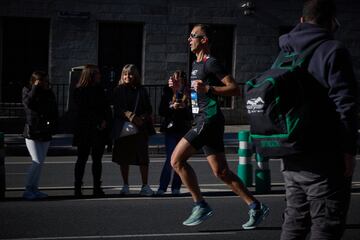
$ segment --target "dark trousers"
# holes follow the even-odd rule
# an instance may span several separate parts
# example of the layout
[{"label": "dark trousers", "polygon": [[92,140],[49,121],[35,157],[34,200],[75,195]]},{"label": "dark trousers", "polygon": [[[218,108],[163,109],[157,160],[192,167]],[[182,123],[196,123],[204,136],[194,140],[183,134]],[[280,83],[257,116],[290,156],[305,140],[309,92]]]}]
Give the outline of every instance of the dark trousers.
[{"label": "dark trousers", "polygon": [[178,174],[174,171],[173,170],[170,162],[171,160],[171,156],[177,144],[183,136],[185,134],[175,133],[166,133],[165,136],[166,158],[165,162],[163,166],[160,178],[160,184],[159,189],[166,191],[170,182],[171,176],[174,172],[173,176],[171,189],[174,190],[179,190],[181,186],[182,182],[181,179]]},{"label": "dark trousers", "polygon": [[77,151],[77,160],[75,166],[75,187],[79,187],[82,185],[82,181],[88,157],[91,153],[92,161],[92,168],[93,180],[94,188],[99,188],[101,184],[102,166],[102,157],[104,152],[105,146],[104,141],[95,141],[92,143],[88,143],[78,144]]},{"label": "dark trousers", "polygon": [[285,217],[282,229],[281,240],[305,239],[308,233],[311,232],[311,239],[335,239],[340,239],[344,231],[347,213],[350,201],[351,179],[340,176],[330,175],[324,176],[320,174],[304,171],[290,171],[284,170],[283,174],[285,182],[286,192],[286,208],[284,216]]}]

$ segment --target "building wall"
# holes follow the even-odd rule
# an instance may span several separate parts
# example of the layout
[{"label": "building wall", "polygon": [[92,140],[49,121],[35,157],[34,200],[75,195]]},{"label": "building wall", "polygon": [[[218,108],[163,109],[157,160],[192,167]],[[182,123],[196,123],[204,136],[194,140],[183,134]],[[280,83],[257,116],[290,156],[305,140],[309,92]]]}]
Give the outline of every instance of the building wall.
[{"label": "building wall", "polygon": [[[268,68],[276,56],[278,51],[277,41],[280,26],[294,26],[298,21],[301,14],[301,6],[303,1],[295,0],[256,0],[256,13],[251,16],[244,16],[239,6],[241,1],[235,0],[200,0],[196,1],[182,0],[57,0],[0,0],[0,16],[27,17],[41,17],[51,19],[49,59],[49,73],[53,83],[67,83],[71,67],[82,65],[86,63],[97,63],[98,21],[130,22],[144,22],[143,78],[144,84],[163,84],[174,69],[188,69],[188,47],[187,40],[190,23],[228,24],[235,25],[233,74],[237,82],[243,82]],[[357,17],[360,12],[360,1],[354,0],[338,0],[338,17],[342,24],[341,30],[337,35],[345,44],[349,48],[353,58],[354,68],[357,78],[360,79],[360,21]],[[234,109],[224,110],[228,124],[235,124],[246,123],[246,118],[243,112],[243,103],[241,97],[236,97],[234,104]],[[59,17],[60,11],[75,12],[86,12],[90,14],[88,18]]]}]

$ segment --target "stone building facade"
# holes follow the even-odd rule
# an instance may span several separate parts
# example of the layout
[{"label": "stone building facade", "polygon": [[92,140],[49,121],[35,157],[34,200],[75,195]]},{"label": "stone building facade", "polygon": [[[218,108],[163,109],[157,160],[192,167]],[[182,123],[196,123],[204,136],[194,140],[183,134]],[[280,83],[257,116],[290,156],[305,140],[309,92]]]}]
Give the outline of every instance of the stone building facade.
[{"label": "stone building facade", "polygon": [[[17,18],[23,18],[25,22],[34,19],[45,19],[48,24],[48,49],[47,70],[53,84],[68,83],[70,68],[88,63],[99,64],[100,58],[99,46],[101,39],[112,38],[111,34],[100,36],[102,26],[119,23],[123,26],[134,24],[141,27],[141,34],[133,35],[142,39],[132,39],[139,42],[141,46],[137,48],[143,81],[145,85],[164,84],[170,73],[177,69],[189,69],[190,60],[187,39],[193,23],[205,23],[215,25],[221,30],[222,26],[230,27],[231,31],[231,41],[232,46],[224,46],[231,51],[230,69],[237,82],[242,83],[258,73],[267,69],[276,57],[278,50],[277,40],[280,34],[288,30],[298,22],[301,15],[302,0],[254,0],[255,10],[252,15],[244,15],[241,5],[244,1],[232,0],[199,0],[195,1],[183,0],[0,0],[0,81],[2,88],[1,99],[4,103],[4,84],[9,79],[4,75],[6,63],[11,53],[4,54],[5,50],[4,42],[8,31],[5,25]],[[360,79],[360,21],[358,17],[360,13],[360,0],[338,0],[338,17],[342,25],[337,37],[342,40],[351,52],[357,79]],[[231,104],[223,110],[226,117],[227,124],[245,124],[246,120],[241,97],[231,98]],[[131,32],[127,36],[125,28],[123,35],[132,45]],[[126,54],[130,56],[135,47],[125,47]],[[66,96],[67,92],[59,94]],[[220,42],[222,36],[218,36]]]}]

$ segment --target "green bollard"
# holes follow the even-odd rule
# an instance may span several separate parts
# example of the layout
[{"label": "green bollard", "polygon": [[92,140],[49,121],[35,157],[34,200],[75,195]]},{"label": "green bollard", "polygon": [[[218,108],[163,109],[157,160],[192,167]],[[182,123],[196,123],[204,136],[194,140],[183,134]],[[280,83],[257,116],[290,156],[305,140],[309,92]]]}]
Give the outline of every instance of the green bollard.
[{"label": "green bollard", "polygon": [[2,132],[0,132],[0,199],[4,199],[5,197],[6,184],[5,183],[5,158],[4,141],[4,133]]},{"label": "green bollard", "polygon": [[256,156],[257,168],[255,171],[255,189],[256,193],[267,193],[271,191],[271,177],[269,167],[269,159],[267,158],[262,157],[261,155],[257,153]]},{"label": "green bollard", "polygon": [[248,187],[252,186],[252,182],[253,177],[252,172],[252,168],[251,161],[252,153],[250,141],[250,133],[251,132],[243,130],[245,131],[240,131],[238,134],[239,144],[239,148],[238,153],[239,157],[238,172],[237,170],[238,175],[243,182],[246,187]]}]

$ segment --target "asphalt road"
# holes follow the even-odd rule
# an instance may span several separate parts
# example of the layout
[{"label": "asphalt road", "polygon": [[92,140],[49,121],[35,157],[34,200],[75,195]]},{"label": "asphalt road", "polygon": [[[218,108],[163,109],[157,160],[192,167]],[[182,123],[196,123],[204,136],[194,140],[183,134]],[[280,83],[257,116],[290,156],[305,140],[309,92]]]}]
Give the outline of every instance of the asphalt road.
[{"label": "asphalt road", "polygon": [[[270,162],[272,182],[272,189],[270,193],[256,195],[259,199],[267,204],[271,210],[270,215],[262,225],[255,230],[247,231],[241,229],[241,225],[247,220],[247,207],[240,199],[230,192],[226,186],[212,176],[211,171],[204,158],[200,155],[191,159],[191,163],[197,172],[202,191],[215,212],[214,216],[199,226],[193,227],[185,227],[181,223],[189,214],[191,210],[191,200],[186,189],[182,189],[182,196],[176,198],[169,195],[162,197],[140,197],[138,193],[141,184],[139,172],[136,167],[132,167],[130,172],[131,196],[122,198],[118,195],[122,182],[118,166],[111,162],[110,156],[105,155],[103,165],[103,184],[107,196],[103,198],[91,198],[91,160],[87,166],[85,180],[85,193],[87,197],[83,199],[72,198],[73,172],[75,156],[57,157],[48,157],[42,174],[41,185],[42,189],[50,195],[49,199],[41,201],[29,202],[21,199],[26,172],[30,162],[29,157],[6,157],[6,171],[7,189],[5,201],[0,202],[0,239],[140,239],[198,239],[279,239],[281,230],[282,214],[285,204],[283,182],[280,172],[280,163],[277,159]],[[360,176],[358,169],[354,177],[352,199],[348,218],[347,229],[343,239],[359,239],[360,228]],[[154,190],[156,190],[164,156],[151,157],[149,181]],[[230,167],[235,171],[237,167],[237,155],[227,155]],[[254,187],[249,188],[254,192]]]}]

